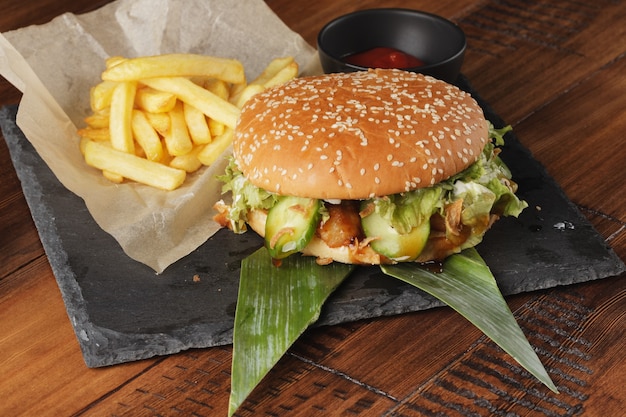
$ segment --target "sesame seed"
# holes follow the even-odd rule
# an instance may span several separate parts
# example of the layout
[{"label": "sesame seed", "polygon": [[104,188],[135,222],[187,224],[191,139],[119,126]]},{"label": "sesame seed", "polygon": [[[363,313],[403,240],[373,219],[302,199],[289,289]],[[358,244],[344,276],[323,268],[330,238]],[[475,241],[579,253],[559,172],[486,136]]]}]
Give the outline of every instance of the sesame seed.
[{"label": "sesame seed", "polygon": [[[365,148],[372,142],[382,140],[387,149],[372,166],[356,168],[362,177],[373,171],[373,178],[383,165],[383,170],[413,164],[409,169],[426,172],[408,172],[407,179],[401,180],[399,192],[405,189],[413,189],[429,182],[431,171],[440,180],[446,170],[458,168],[475,159],[487,139],[475,132],[485,132],[485,121],[475,121],[477,115],[482,113],[478,107],[466,110],[469,96],[452,86],[442,86],[437,80],[416,74],[383,70],[377,70],[354,74],[338,74],[296,79],[280,87],[260,93],[242,110],[242,120],[246,117],[246,108],[251,109],[247,118],[252,122],[237,133],[233,151],[241,167],[249,171],[255,166],[261,167],[245,175],[253,176],[268,189],[276,188],[274,179],[268,181],[267,176],[286,175],[296,185],[296,181],[303,181],[302,173],[319,169],[333,182],[337,181],[340,163],[345,159],[355,160],[371,158],[372,152]],[[289,170],[268,160],[262,161],[273,148],[275,152],[292,153],[301,150],[302,169],[294,159]],[[446,145],[452,141],[464,142],[465,148],[459,146],[454,150]],[[348,188],[354,185],[346,181],[347,175],[343,173],[342,187]],[[265,131],[256,131],[251,124],[259,126],[262,120]],[[323,166],[313,163],[317,154]],[[376,177],[373,183],[382,184],[381,177]],[[475,135],[474,145],[469,139]],[[320,175],[319,181],[328,181]],[[335,96],[342,99],[333,102]],[[426,178],[412,177],[418,174]]]}]

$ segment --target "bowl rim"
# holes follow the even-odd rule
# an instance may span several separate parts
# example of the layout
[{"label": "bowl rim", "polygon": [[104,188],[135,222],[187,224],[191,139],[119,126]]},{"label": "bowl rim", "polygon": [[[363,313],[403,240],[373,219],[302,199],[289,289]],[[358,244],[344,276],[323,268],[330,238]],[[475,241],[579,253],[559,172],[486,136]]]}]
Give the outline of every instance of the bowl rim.
[{"label": "bowl rim", "polygon": [[323,46],[322,38],[325,33],[332,26],[336,25],[339,21],[348,19],[355,16],[379,13],[397,13],[418,15],[431,18],[447,25],[460,36],[462,43],[461,47],[457,52],[445,59],[429,64],[412,67],[401,68],[406,71],[417,70],[426,70],[438,67],[456,59],[464,54],[467,48],[467,38],[463,30],[454,22],[442,16],[433,13],[415,9],[405,8],[383,7],[381,8],[371,8],[358,10],[338,16],[326,23],[320,30],[317,37],[317,47],[318,51],[343,64],[348,68],[362,71],[370,69],[371,67],[362,66],[349,63],[345,61],[340,57],[328,52]]}]

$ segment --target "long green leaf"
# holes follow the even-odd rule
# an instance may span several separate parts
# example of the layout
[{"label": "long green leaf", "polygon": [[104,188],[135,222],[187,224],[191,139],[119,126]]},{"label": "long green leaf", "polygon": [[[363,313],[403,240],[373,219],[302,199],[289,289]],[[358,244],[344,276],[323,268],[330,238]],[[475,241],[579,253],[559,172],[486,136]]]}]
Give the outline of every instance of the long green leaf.
[{"label": "long green leaf", "polygon": [[328,297],[353,269],[353,266],[336,263],[325,266],[317,265],[314,257],[292,256],[284,259],[280,267],[275,267],[266,249],[262,248],[242,261],[239,292],[235,317],[233,340],[233,353],[231,377],[231,391],[229,403],[229,417],[233,414],[262,379],[286,352],[307,327],[318,319],[323,304]]},{"label": "long green leaf", "polygon": [[523,333],[505,301],[489,268],[475,249],[468,249],[459,254],[449,257],[444,263],[442,273],[437,273],[409,264],[390,265],[381,267],[384,273],[406,282],[434,296],[458,312],[478,328],[540,381],[553,391],[559,392]]}]

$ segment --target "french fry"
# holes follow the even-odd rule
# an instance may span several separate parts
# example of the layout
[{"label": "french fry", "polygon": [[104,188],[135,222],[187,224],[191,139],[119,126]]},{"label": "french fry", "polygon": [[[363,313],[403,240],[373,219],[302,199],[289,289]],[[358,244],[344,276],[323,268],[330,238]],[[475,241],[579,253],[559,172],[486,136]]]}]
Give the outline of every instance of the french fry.
[{"label": "french fry", "polygon": [[170,129],[171,122],[169,113],[154,113],[144,112],[146,117],[152,126],[161,136],[165,136]]},{"label": "french fry", "polygon": [[208,119],[208,123],[212,138],[216,137],[224,133],[226,127],[224,124],[213,119]]},{"label": "french fry", "polygon": [[128,180],[167,190],[175,189],[183,183],[187,174],[195,172],[204,165],[211,165],[231,146],[235,127],[243,105],[254,95],[270,87],[284,82],[296,76],[299,68],[292,57],[273,59],[258,77],[248,84],[240,61],[189,54],[170,54],[166,55],[128,59],[117,55],[107,59],[101,82],[90,89],[90,102],[92,113],[84,119],[86,127],[78,130],[81,151],[88,164],[100,170],[104,177],[117,184]]},{"label": "french fry", "polygon": [[233,129],[227,128],[224,133],[219,136],[214,138],[212,142],[204,146],[200,151],[197,156],[200,161],[203,165],[210,165],[214,163],[228,148],[232,143],[233,136],[234,132]]},{"label": "french fry", "polygon": [[229,100],[233,97],[236,97],[241,94],[242,90],[245,89],[248,84],[247,83],[243,83],[241,84],[234,84],[230,86],[229,92],[227,96]]},{"label": "french fry", "polygon": [[263,86],[266,88],[270,88],[279,85],[281,85],[297,76],[299,67],[296,62],[291,62],[290,64],[283,68],[279,71],[272,77],[264,82]]},{"label": "french fry", "polygon": [[[228,100],[231,94],[231,89],[227,83],[222,80],[212,78],[207,80],[203,83],[203,87],[212,93],[224,100]],[[237,85],[243,85],[242,83]]]},{"label": "french fry", "polygon": [[84,156],[85,153],[85,149],[88,142],[92,141],[92,140],[86,137],[81,137],[79,143],[79,148],[82,155]]},{"label": "french fry", "polygon": [[91,108],[95,113],[109,107],[111,102],[111,98],[114,90],[118,83],[110,81],[103,81],[91,88],[90,93],[90,104]]},{"label": "french fry", "polygon": [[102,110],[101,111],[95,112],[84,119],[85,123],[91,128],[97,129],[104,128],[108,128],[109,124],[110,115],[108,111]]},{"label": "french fry", "polygon": [[170,116],[170,129],[164,137],[164,139],[168,153],[173,156],[184,155],[192,150],[193,146],[183,112],[183,105],[181,102],[177,102],[176,106],[169,112]]},{"label": "french fry", "polygon": [[293,57],[289,56],[289,57],[276,58],[271,61],[270,62],[259,76],[253,80],[250,84],[255,84],[264,85],[283,69],[291,64],[295,62]]},{"label": "french fry", "polygon": [[236,91],[231,91],[230,102],[234,104],[241,109],[245,103],[255,94],[267,88],[280,85],[296,76],[299,68],[293,57],[285,57],[283,58],[276,58],[271,61],[260,75],[244,87],[237,88]]},{"label": "french fry", "polygon": [[140,88],[136,92],[135,103],[136,107],[151,113],[166,113],[173,109],[176,103],[176,96],[171,93],[159,91],[148,87]]},{"label": "french fry", "polygon": [[203,166],[202,162],[198,158],[198,153],[202,150],[202,146],[196,146],[192,151],[184,155],[176,156],[169,161],[169,166],[175,168],[184,170],[188,173],[192,173],[198,170]]},{"label": "french fry", "polygon": [[[169,166],[169,165],[171,161],[174,157],[166,151],[163,154],[163,156],[160,162],[161,164]],[[165,144],[165,140],[163,138],[162,141],[162,146],[165,151],[167,148]]]},{"label": "french fry", "polygon": [[134,99],[136,88],[136,83],[132,82],[124,82],[117,85],[114,90],[111,99],[109,127],[111,138],[111,143],[114,149],[129,153],[134,153],[134,140],[132,134],[131,122]]},{"label": "french fry", "polygon": [[193,106],[187,103],[183,103],[183,113],[192,141],[195,145],[206,144],[210,142],[212,138],[207,119],[203,113]]},{"label": "french fry", "polygon": [[88,165],[104,171],[108,171],[137,182],[161,189],[168,190],[172,190],[178,188],[184,181],[186,177],[186,171],[177,169],[130,154],[116,150],[108,146],[92,141],[88,141],[85,146],[85,159]]},{"label": "french fry", "polygon": [[147,159],[159,162],[163,157],[163,147],[158,133],[150,123],[144,112],[136,109],[132,113],[132,118],[131,122],[132,130],[135,139],[143,151]]},{"label": "french fry", "polygon": [[242,63],[236,60],[193,54],[166,54],[162,55],[126,59],[106,69],[102,75],[102,80],[119,81],[135,81],[147,78],[166,77],[198,77],[217,78],[230,83],[242,83],[245,79],[244,69]]},{"label": "french fry", "polygon": [[[124,180],[124,177],[118,174],[105,170],[103,170],[102,173],[103,176],[110,181],[117,184],[121,184]],[[80,143],[80,149],[82,154],[85,155],[85,149],[88,143],[93,140],[86,136],[82,136]],[[110,142],[108,142],[109,138],[108,133],[108,129],[101,129],[106,130],[107,134],[106,138],[100,138],[94,139],[100,141],[100,143],[104,143],[110,146]]]},{"label": "french fry", "polygon": [[[245,83],[229,86],[226,82],[216,79],[207,79],[204,84],[204,88],[221,98],[228,101],[235,91],[245,88]],[[223,123],[209,117],[208,123],[210,132],[212,137],[215,137],[223,134],[226,127]]]},{"label": "french fry", "polygon": [[102,171],[103,176],[113,183],[120,184],[124,182],[124,177],[118,174],[105,170]]},{"label": "french fry", "polygon": [[232,103],[236,106],[241,109],[246,102],[254,95],[265,90],[265,88],[263,85],[255,84],[250,84],[245,87],[237,97],[233,97],[234,102]]},{"label": "french fry", "polygon": [[110,132],[108,128],[96,128],[86,127],[88,128],[79,129],[77,132],[80,137],[96,141],[110,141],[111,135],[110,137]]},{"label": "french fry", "polygon": [[112,67],[126,60],[127,59],[122,56],[111,56],[105,60],[105,65],[107,69]]},{"label": "french fry", "polygon": [[237,107],[207,90],[185,78],[177,77],[159,78],[143,79],[141,82],[155,89],[172,93],[176,95],[178,99],[192,105],[209,117],[218,121],[229,127],[234,128],[238,119],[240,111]]}]

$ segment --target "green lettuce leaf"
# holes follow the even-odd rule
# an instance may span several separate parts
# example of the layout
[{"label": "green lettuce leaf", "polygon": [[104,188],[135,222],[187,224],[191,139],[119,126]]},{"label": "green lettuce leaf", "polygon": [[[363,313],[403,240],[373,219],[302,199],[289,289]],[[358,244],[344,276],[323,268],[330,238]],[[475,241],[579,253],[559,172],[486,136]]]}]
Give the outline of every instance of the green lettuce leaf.
[{"label": "green lettuce leaf", "polygon": [[[279,268],[275,267],[266,249],[262,248],[242,261],[241,276],[233,336],[233,351],[229,416],[233,415],[253,390],[303,332],[318,319],[322,307],[327,298],[352,271],[355,266],[335,263],[325,266],[317,265],[313,257],[295,256],[287,257]],[[558,391],[516,321],[500,292],[491,271],[475,249],[471,248],[445,259],[442,273],[431,272],[413,263],[380,266],[384,273],[408,283],[438,298],[466,318],[552,391]]]},{"label": "green lettuce leaf", "polygon": [[488,188],[476,182],[471,182],[467,183],[462,181],[456,181],[453,192],[454,200],[463,198],[463,209],[461,215],[461,219],[464,225],[474,226],[482,220],[483,223],[488,220],[497,196]]},{"label": "green lettuce leaf", "polygon": [[429,220],[432,215],[438,208],[442,208],[443,202],[443,187],[430,187],[415,190],[410,192],[383,197],[370,200],[374,205],[376,212],[390,223],[399,233],[404,234],[410,233],[412,229]]},{"label": "green lettuce leaf", "polygon": [[228,214],[231,228],[236,233],[242,233],[247,230],[246,221],[248,212],[252,209],[269,209],[277,202],[278,196],[254,185],[246,179],[242,172],[237,168],[235,159],[231,157],[224,174],[216,177],[225,184],[221,187],[223,193],[231,192],[232,200]]},{"label": "green lettuce leaf", "polygon": [[281,267],[275,267],[265,247],[261,248],[242,261],[240,282],[234,326],[231,380],[231,391],[229,403],[229,417],[233,414],[262,379],[278,361],[307,327],[318,319],[322,307],[327,298],[350,273],[355,266],[336,263],[324,266],[317,265],[315,257],[293,256],[283,259]]},{"label": "green lettuce leaf", "polygon": [[488,121],[488,136],[494,140],[497,146],[503,146],[505,141],[504,142],[504,137],[507,132],[512,131],[512,126],[508,125],[498,129],[496,129],[492,123]]},{"label": "green lettuce leaf", "polygon": [[442,273],[434,273],[413,264],[401,264],[380,266],[384,273],[408,283],[430,294],[445,303],[466,318],[512,357],[529,372],[554,392],[558,391],[515,319],[502,295],[492,274],[488,267],[475,249],[471,248],[445,259]]}]

